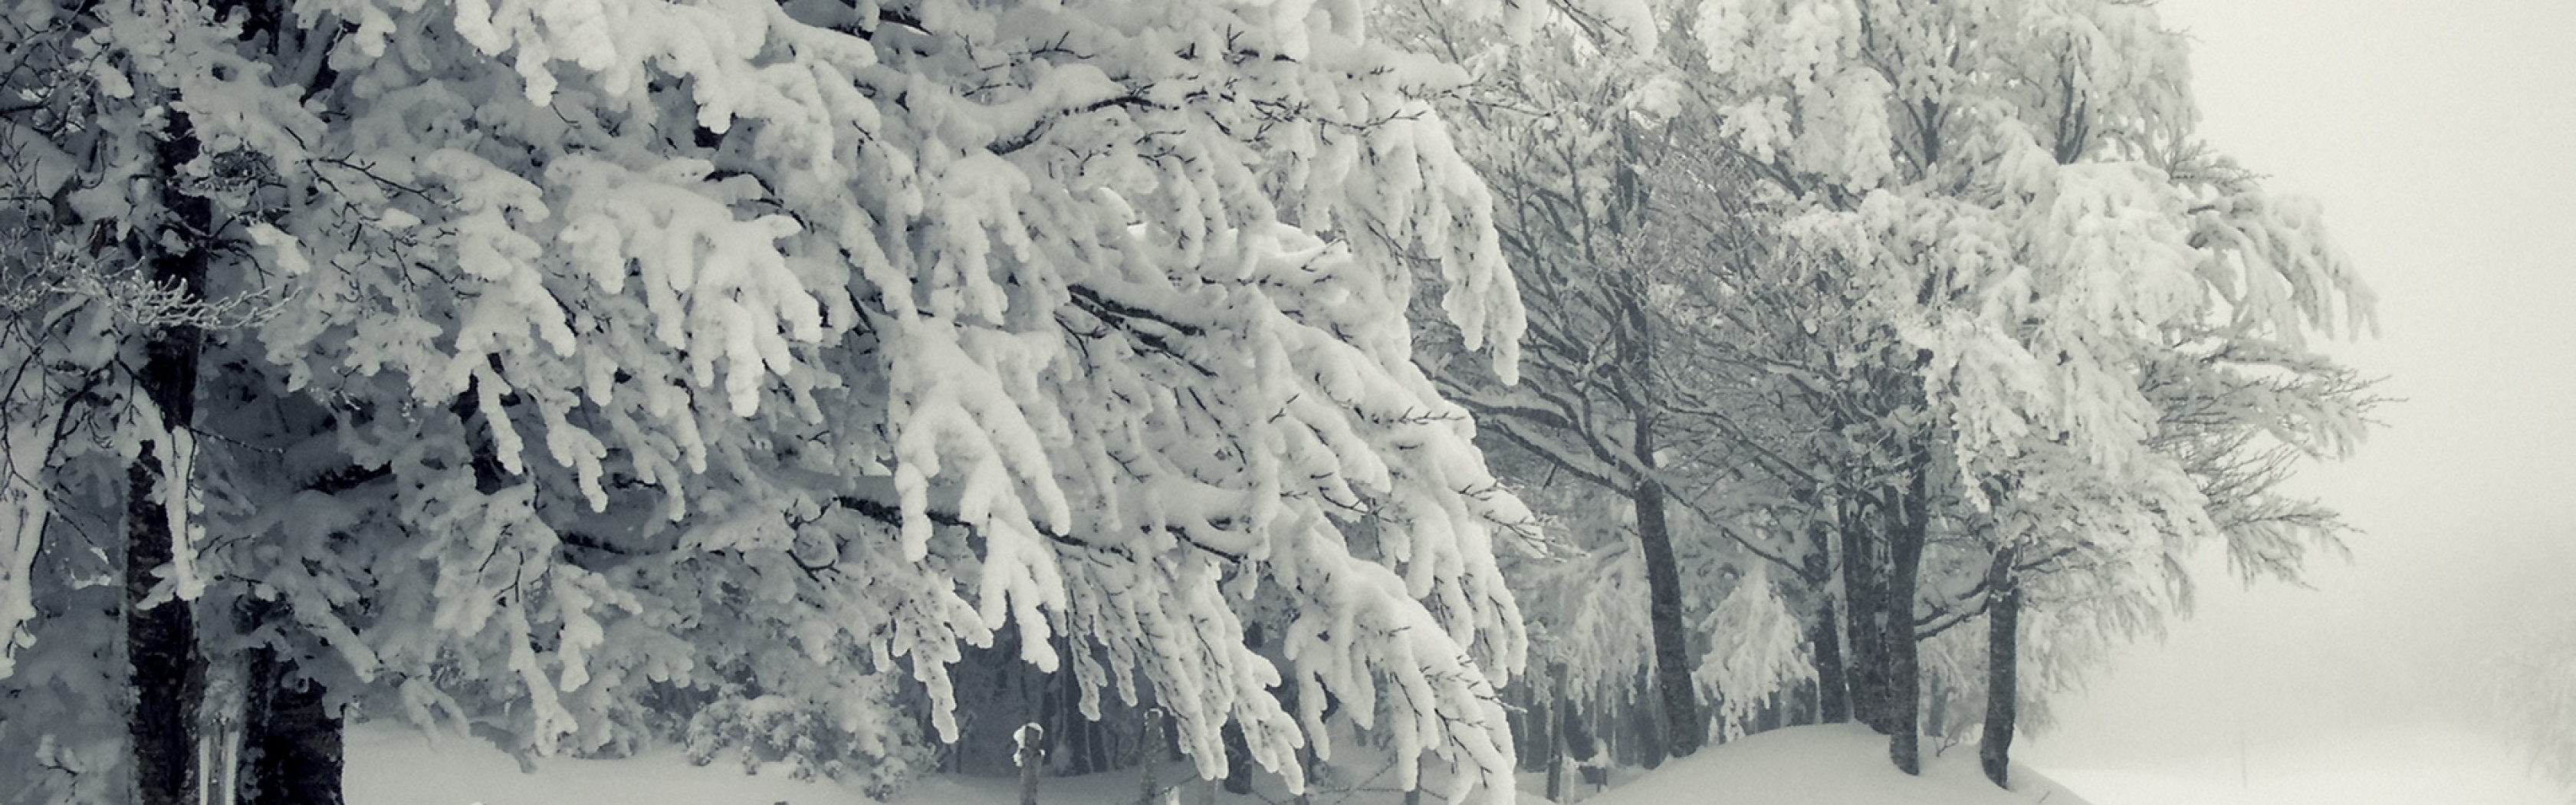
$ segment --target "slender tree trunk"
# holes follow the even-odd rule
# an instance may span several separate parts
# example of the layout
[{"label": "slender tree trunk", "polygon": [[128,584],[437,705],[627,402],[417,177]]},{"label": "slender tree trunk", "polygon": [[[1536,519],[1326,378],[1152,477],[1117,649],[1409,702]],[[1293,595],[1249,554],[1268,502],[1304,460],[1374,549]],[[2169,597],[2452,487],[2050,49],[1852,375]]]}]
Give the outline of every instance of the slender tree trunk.
[{"label": "slender tree trunk", "polygon": [[1044,755],[1043,747],[1045,743],[1043,726],[1031,721],[1015,731],[1014,738],[1015,744],[1014,761],[1020,776],[1021,790],[1020,805],[1038,805]]},{"label": "slender tree trunk", "polygon": [[1928,468],[1919,455],[1912,468],[1910,488],[1901,492],[1891,489],[1893,519],[1888,536],[1890,562],[1885,600],[1889,684],[1888,703],[1893,707],[1891,757],[1898,769],[1912,776],[1920,772],[1919,743],[1920,736],[1921,680],[1913,607],[1930,512],[1925,496]]},{"label": "slender tree trunk", "polygon": [[1842,653],[1839,617],[1832,598],[1826,595],[1820,603],[1809,633],[1817,671],[1817,717],[1820,723],[1839,723],[1851,720],[1852,712],[1846,667]]},{"label": "slender tree trunk", "polygon": [[[125,533],[125,621],[130,678],[136,697],[128,722],[137,802],[146,805],[176,805],[194,799],[190,771],[195,749],[195,720],[203,697],[204,674],[190,602],[175,599],[144,607],[159,578],[154,572],[174,561],[175,538],[162,490],[171,468],[163,460],[175,447],[165,438],[129,464]],[[213,217],[208,200],[181,192],[175,179],[198,154],[199,145],[184,116],[175,115],[156,155],[167,230],[151,240],[153,281],[188,302],[202,298],[209,260],[204,245]],[[138,378],[141,391],[160,412],[166,428],[176,433],[192,425],[202,332],[190,323],[158,327],[145,346],[146,360]]]},{"label": "slender tree trunk", "polygon": [[[1049,679],[1050,718],[1052,737],[1051,753],[1065,759],[1067,773],[1078,775],[1094,773],[1099,770],[1090,767],[1084,745],[1087,735],[1083,727],[1085,720],[1079,711],[1078,681],[1070,663],[1064,663]],[[1061,657],[1077,649],[1060,636],[1054,642]]]},{"label": "slender tree trunk", "polygon": [[1758,708],[1753,732],[1766,732],[1780,728],[1784,719],[1787,702],[1782,693],[1776,691],[1765,695]]},{"label": "slender tree trunk", "polygon": [[[1666,491],[1653,480],[1640,478],[1634,489],[1635,512],[1647,573],[1650,601],[1650,628],[1657,684],[1661,696],[1665,749],[1672,757],[1686,756],[1698,750],[1702,742],[1701,727],[1692,679],[1677,563],[1666,516]],[[1639,457],[1651,465],[1652,429],[1641,422],[1635,430]]]},{"label": "slender tree trunk", "polygon": [[1162,711],[1157,707],[1146,710],[1140,742],[1140,805],[1150,805],[1157,801],[1158,787],[1156,764],[1163,749]]},{"label": "slender tree trunk", "polygon": [[2018,670],[2018,623],[2023,594],[2009,572],[2011,551],[2007,551],[1997,559],[2000,583],[1993,585],[1988,612],[1990,631],[1987,664],[1987,710],[1980,746],[1980,759],[1986,776],[1998,786],[2008,788],[2009,754],[2017,724]]},{"label": "slender tree trunk", "polygon": [[1564,792],[1563,777],[1567,759],[1568,740],[1567,731],[1571,724],[1566,695],[1566,668],[1561,662],[1551,667],[1552,689],[1548,713],[1550,740],[1545,789],[1547,799],[1552,802],[1562,802]]},{"label": "slender tree trunk", "polygon": [[1084,750],[1089,758],[1086,765],[1096,773],[1108,771],[1112,768],[1111,751],[1111,739],[1108,727],[1099,721],[1084,719],[1077,727],[1084,736]]},{"label": "slender tree trunk", "polygon": [[1595,711],[1595,722],[1594,733],[1598,743],[1594,757],[1601,759],[1602,765],[1619,765],[1626,757],[1623,751],[1634,754],[1622,732],[1627,726],[1620,719],[1620,697],[1596,694],[1594,698],[1600,705]]}]

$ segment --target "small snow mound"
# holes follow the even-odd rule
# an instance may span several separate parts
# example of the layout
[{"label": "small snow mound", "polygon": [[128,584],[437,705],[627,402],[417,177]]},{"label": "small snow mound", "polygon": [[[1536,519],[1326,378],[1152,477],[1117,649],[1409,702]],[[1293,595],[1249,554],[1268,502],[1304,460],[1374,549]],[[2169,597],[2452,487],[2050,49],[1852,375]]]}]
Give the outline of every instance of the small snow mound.
[{"label": "small snow mound", "polygon": [[1910,778],[1893,768],[1888,759],[1886,738],[1863,726],[1848,724],[1782,729],[1734,741],[1667,764],[1629,784],[1618,786],[1584,801],[1584,805],[2027,805],[2087,805],[2081,798],[2018,763],[2010,771],[2015,790],[2000,790],[1981,776],[1972,743],[1953,747],[1936,757],[1927,746],[1923,776]]}]

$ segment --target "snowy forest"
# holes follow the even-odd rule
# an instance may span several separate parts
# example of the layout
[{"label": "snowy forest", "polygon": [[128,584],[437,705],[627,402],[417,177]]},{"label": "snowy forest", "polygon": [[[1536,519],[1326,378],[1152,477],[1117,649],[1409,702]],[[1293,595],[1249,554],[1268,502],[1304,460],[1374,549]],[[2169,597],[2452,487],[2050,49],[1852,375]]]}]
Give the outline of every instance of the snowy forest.
[{"label": "snowy forest", "polygon": [[1087,774],[1170,758],[1167,774],[1300,791],[1350,756],[1392,759],[1394,786],[1451,802],[1511,802],[1517,774],[1585,761],[1647,766],[1783,725],[1858,722],[1886,736],[1888,764],[1910,775],[1936,747],[1971,746],[2000,785],[2015,737],[2117,648],[2188,612],[2195,583],[2181,558],[2221,546],[2239,579],[2295,580],[2347,530],[2338,513],[2283,486],[2302,465],[2345,456],[2372,426],[2373,382],[2322,348],[2373,326],[2371,295],[2308,201],[2280,193],[2196,135],[2186,40],[2143,2],[2085,0],[0,0],[0,445],[0,803],[197,802],[219,781],[244,803],[337,803],[348,725],[392,720],[531,757],[611,757],[678,744],[698,763],[788,767],[889,797],[926,774],[1016,775],[1015,735],[1042,742],[1046,775]]}]

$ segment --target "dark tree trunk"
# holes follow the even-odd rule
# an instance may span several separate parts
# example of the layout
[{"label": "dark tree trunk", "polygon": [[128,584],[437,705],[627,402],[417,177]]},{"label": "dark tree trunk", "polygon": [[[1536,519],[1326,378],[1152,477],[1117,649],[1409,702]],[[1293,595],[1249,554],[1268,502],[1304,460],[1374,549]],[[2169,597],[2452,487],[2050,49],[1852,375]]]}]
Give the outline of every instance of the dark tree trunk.
[{"label": "dark tree trunk", "polygon": [[[192,608],[187,601],[167,600],[148,608],[144,606],[159,578],[154,573],[174,559],[174,538],[161,490],[170,469],[163,460],[173,447],[165,441],[140,454],[129,466],[125,532],[125,621],[130,679],[136,696],[128,722],[137,802],[146,805],[176,805],[194,800],[190,772],[195,750],[195,721],[203,695],[203,664],[198,656]],[[198,154],[199,145],[184,116],[175,116],[156,156],[162,183],[159,196],[169,215],[159,237],[146,236],[154,282],[189,302],[202,297],[209,258],[204,244],[213,218],[208,200],[181,192],[175,179]],[[187,323],[158,327],[145,346],[146,360],[138,378],[141,391],[160,410],[165,427],[175,432],[191,426],[203,332]]]},{"label": "dark tree trunk", "polygon": [[1227,772],[1222,784],[1225,791],[1240,795],[1250,795],[1253,790],[1253,764],[1249,755],[1248,740],[1238,723],[1230,721],[1221,728],[1221,738],[1225,749]]},{"label": "dark tree trunk", "polygon": [[[1082,728],[1086,720],[1079,711],[1077,681],[1071,662],[1066,662],[1046,680],[1046,717],[1043,721],[1050,734],[1049,755],[1059,760],[1067,775],[1084,775],[1099,771],[1090,767],[1084,745],[1087,741],[1087,732]],[[1060,636],[1052,641],[1061,657],[1075,649]]]},{"label": "dark tree trunk", "polygon": [[1915,629],[1914,603],[1930,508],[1925,497],[1927,462],[1919,458],[1912,465],[1910,488],[1901,492],[1891,489],[1893,523],[1888,532],[1890,561],[1885,599],[1885,634],[1889,684],[1888,702],[1893,708],[1890,756],[1898,769],[1912,776],[1921,772],[1919,755],[1921,678]]},{"label": "dark tree trunk", "polygon": [[[1666,518],[1665,489],[1650,480],[1640,480],[1635,491],[1635,510],[1647,572],[1650,600],[1650,629],[1656,668],[1656,680],[1662,703],[1664,746],[1672,757],[1686,756],[1698,750],[1702,742],[1699,716],[1692,680],[1677,563]],[[1646,429],[1640,428],[1639,437],[1647,436]]]},{"label": "dark tree trunk", "polygon": [[[342,723],[326,706],[326,688],[320,682],[303,678],[292,656],[271,645],[250,649],[244,656],[241,749],[236,787],[241,805],[339,805],[342,801],[343,742]],[[283,603],[253,599],[239,609],[240,629],[248,634],[286,617]]]},{"label": "dark tree trunk", "polygon": [[1620,764],[1655,769],[1670,755],[1665,751],[1663,727],[1665,721],[1654,668],[1640,666],[1637,670],[1637,696],[1623,702],[1626,697],[1610,696],[1609,700],[1622,703],[1612,712],[1611,725],[1622,732],[1615,744],[1624,753],[1617,756]]},{"label": "dark tree trunk", "polygon": [[1567,760],[1568,732],[1572,722],[1566,696],[1566,668],[1560,663],[1551,667],[1552,683],[1551,698],[1548,707],[1548,731],[1550,735],[1545,790],[1547,799],[1552,802],[1563,802],[1563,775]]},{"label": "dark tree trunk", "polygon": [[1112,769],[1112,742],[1110,730],[1102,721],[1085,719],[1077,725],[1077,731],[1083,735],[1082,751],[1086,756],[1085,765],[1096,773]]},{"label": "dark tree trunk", "polygon": [[1044,730],[1038,723],[1031,722],[1021,726],[1014,736],[1015,744],[1014,760],[1020,779],[1020,805],[1039,805],[1038,793],[1043,772],[1044,758]]},{"label": "dark tree trunk", "polygon": [[1513,735],[1512,759],[1514,771],[1542,771],[1547,743],[1546,718],[1546,702],[1539,698],[1545,692],[1528,685],[1516,685],[1496,691],[1505,706],[1505,719]]},{"label": "dark tree trunk", "polygon": [[1841,532],[1845,609],[1849,704],[1855,719],[1884,734],[1893,734],[1885,645],[1885,594],[1881,585],[1884,563],[1879,551],[1884,539],[1872,535],[1864,506],[1856,503],[1839,504],[1837,520]]},{"label": "dark tree trunk", "polygon": [[1987,613],[1990,620],[1986,716],[1980,747],[1980,759],[1986,776],[1998,786],[2008,788],[2009,751],[2016,730],[2018,685],[2018,618],[2022,605],[2022,595],[2017,581],[2009,577],[2009,550],[1997,561],[2004,577],[1994,588]]},{"label": "dark tree trunk", "polygon": [[1809,637],[1817,670],[1817,717],[1821,723],[1839,723],[1851,720],[1852,712],[1846,667],[1842,653],[1839,617],[1831,596],[1822,596],[1819,609],[1811,626]]},{"label": "dark tree trunk", "polygon": [[190,775],[195,746],[194,722],[203,694],[203,667],[195,655],[195,628],[189,603],[170,599],[148,609],[142,605],[158,580],[153,571],[170,563],[173,556],[166,516],[156,492],[164,471],[161,461],[145,454],[130,467],[126,563],[126,629],[130,679],[136,700],[127,724],[134,764],[136,802],[146,805],[178,805],[194,801]]},{"label": "dark tree trunk", "polygon": [[1163,714],[1160,708],[1149,708],[1144,715],[1139,746],[1140,786],[1139,805],[1152,805],[1160,800],[1158,796],[1160,791],[1156,768],[1165,743],[1162,726]]},{"label": "dark tree trunk", "polygon": [[244,716],[241,805],[338,805],[342,804],[343,738],[341,721],[326,708],[325,687],[316,681],[298,679],[293,664],[267,648],[253,651],[248,661],[249,687]]}]

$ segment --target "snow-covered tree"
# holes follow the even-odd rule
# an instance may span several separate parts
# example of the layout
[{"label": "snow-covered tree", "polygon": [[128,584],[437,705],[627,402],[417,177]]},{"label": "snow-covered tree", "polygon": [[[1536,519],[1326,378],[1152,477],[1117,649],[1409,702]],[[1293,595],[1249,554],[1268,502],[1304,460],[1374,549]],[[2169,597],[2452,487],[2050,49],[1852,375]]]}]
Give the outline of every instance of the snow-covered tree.
[{"label": "snow-covered tree", "polygon": [[[166,99],[165,126],[112,117],[133,142],[195,145],[162,150],[182,203],[205,207],[194,244],[231,259],[205,290],[275,299],[275,314],[191,364],[229,403],[196,424],[226,439],[171,475],[200,490],[206,523],[180,525],[168,574],[187,599],[198,560],[219,580],[204,609],[255,612],[232,637],[297,659],[296,689],[495,734],[525,751],[619,751],[654,730],[649,702],[710,697],[704,719],[807,709],[893,778],[918,744],[909,707],[954,735],[947,664],[1006,628],[1037,667],[1071,663],[1090,713],[1107,690],[1169,709],[1203,774],[1221,768],[1220,725],[1242,724],[1253,756],[1296,781],[1295,748],[1320,741],[1325,700],[1388,732],[1402,756],[1438,755],[1507,792],[1509,734],[1491,686],[1517,671],[1524,637],[1492,558],[1491,529],[1528,517],[1486,474],[1467,419],[1410,362],[1411,257],[1438,264],[1448,319],[1509,378],[1521,313],[1491,234],[1487,200],[1424,97],[1460,78],[1451,68],[1370,39],[1364,6],[1102,1],[983,7],[936,2],[422,4],[324,1],[218,9],[179,1],[92,10],[84,23],[97,91]],[[137,220],[121,165],[89,166],[79,179],[86,221]],[[1244,645],[1241,614],[1258,603],[1288,612],[1279,667]],[[197,528],[225,539],[202,559],[187,543]],[[1302,691],[1291,714],[1267,690],[1282,683]]]},{"label": "snow-covered tree", "polygon": [[1770,579],[1768,565],[1757,562],[1735,581],[1734,586],[1714,608],[1703,631],[1711,635],[1714,643],[1693,677],[1716,705],[1713,720],[1721,736],[1732,738],[1750,732],[1755,716],[1770,697],[1788,691],[1802,683],[1812,683],[1816,670],[1809,661],[1808,634],[1804,619],[1794,613]]},{"label": "snow-covered tree", "polygon": [[[2247,573],[2293,572],[2304,546],[2332,542],[2332,514],[2276,491],[2293,460],[2338,455],[2359,433],[2366,386],[2303,345],[2367,319],[2368,296],[2302,204],[2274,196],[2193,140],[2182,44],[2143,7],[2119,3],[2002,2],[1928,7],[1900,2],[1707,3],[1645,18],[1676,20],[1654,49],[1620,50],[1626,30],[1570,15],[1560,23],[1593,35],[1510,52],[1435,13],[1414,22],[1422,39],[1480,69],[1487,80],[1458,101],[1470,155],[1494,177],[1507,253],[1519,266],[1532,313],[1524,383],[1516,388],[1437,362],[1435,373],[1501,437],[1548,469],[1614,490],[1672,489],[1742,562],[1767,562],[1829,627],[1810,640],[1820,691],[1851,689],[1858,716],[1890,734],[1897,765],[1912,768],[1926,673],[1948,692],[2003,688],[1995,703],[2014,704],[2022,655],[2033,655],[2034,696],[2061,689],[2107,645],[2135,636],[2187,601],[2189,579],[2171,574],[2172,556],[2224,538]],[[1990,614],[1987,645],[1924,668],[1916,644]],[[2023,653],[2008,621],[2048,622],[2053,633]],[[1990,748],[2001,756],[2013,708],[2004,707]],[[1712,645],[1741,645],[1746,635],[1706,634]]]},{"label": "snow-covered tree", "polygon": [[[65,616],[61,601],[39,601],[38,591],[77,599],[94,579],[35,579],[38,556],[94,551],[123,579],[122,639],[88,654],[93,661],[123,660],[126,695],[109,699],[126,718],[126,762],[66,761],[33,731],[10,737],[33,740],[40,767],[83,770],[73,789],[120,792],[140,802],[178,802],[188,796],[202,676],[194,608],[208,577],[195,555],[204,533],[197,519],[195,409],[199,361],[209,334],[256,319],[256,301],[209,292],[226,241],[215,223],[221,197],[239,190],[256,166],[205,152],[188,115],[177,112],[174,76],[145,70],[136,78],[126,45],[141,40],[157,53],[187,52],[210,39],[214,28],[145,7],[113,9],[25,1],[0,28],[11,60],[0,81],[10,92],[0,111],[0,171],[12,240],[5,250],[8,324],[0,352],[14,368],[6,392],[11,472],[0,519],[10,522],[10,559],[0,577],[0,628],[28,636],[62,631],[29,621],[41,613]],[[121,488],[117,507],[59,506],[72,477],[88,488]],[[72,533],[52,527],[73,509],[104,520]],[[77,656],[90,641],[76,639],[48,659]],[[82,701],[99,691],[84,685],[54,692]],[[85,677],[56,667],[52,681]],[[87,743],[68,731],[56,745]]]},{"label": "snow-covered tree", "polygon": [[[1668,751],[1687,755],[1705,739],[1693,675],[1705,641],[1692,638],[1716,597],[1691,593],[1714,581],[1719,556],[1746,546],[1731,544],[1718,522],[1736,516],[1737,486],[1712,483],[1735,469],[1710,459],[1707,416],[1677,404],[1697,370],[1687,365],[1707,352],[1697,342],[1722,336],[1722,328],[1694,318],[1675,296],[1698,291],[1693,274],[1721,270],[1708,262],[1738,258],[1703,236],[1751,240],[1755,228],[1729,218],[1745,212],[1738,190],[1666,181],[1657,174],[1691,163],[1701,110],[1675,81],[1660,14],[1650,8],[1615,14],[1558,13],[1545,18],[1551,37],[1521,44],[1503,30],[1421,6],[1403,20],[1416,40],[1473,67],[1480,80],[1450,101],[1466,152],[1495,190],[1498,227],[1530,313],[1518,384],[1467,361],[1431,360],[1435,380],[1476,415],[1488,440],[1531,459],[1518,483],[1542,486],[1560,477],[1591,490],[1574,496],[1585,509],[1600,509],[1600,493],[1613,494],[1623,512],[1560,511],[1570,519],[1620,521],[1634,536],[1559,546],[1597,555],[1576,565],[1633,560],[1644,574],[1645,638]],[[1575,678],[1625,683],[1633,669],[1591,667],[1625,658],[1624,652],[1592,650],[1597,631],[1561,628],[1552,632],[1580,642],[1544,649],[1563,657]],[[1540,561],[1521,581],[1544,585],[1551,566]]]},{"label": "snow-covered tree", "polygon": [[2554,590],[2529,593],[2521,603],[2522,615],[2506,625],[2503,633],[2512,640],[2512,647],[2481,660],[2485,699],[2480,714],[2524,755],[2533,768],[2564,785],[2576,785],[2576,738],[2565,726],[2576,717],[2576,640],[2565,626],[2563,598]]},{"label": "snow-covered tree", "polygon": [[1795,204],[1790,231],[1846,265],[1853,281],[1836,325],[1855,334],[1836,342],[1872,346],[1841,359],[1877,397],[1838,421],[1858,462],[1836,475],[1875,524],[1842,556],[1845,568],[1876,566],[1875,573],[1845,574],[1858,652],[1884,641],[1889,689],[1874,696],[1898,766],[1914,769],[1918,670],[1913,659],[1918,585],[1943,500],[1990,512],[2001,497],[2033,495],[2035,457],[2048,454],[2121,494],[2048,493],[2045,506],[2092,506],[2114,520],[2145,511],[2155,524],[2084,537],[2183,545],[2219,531],[2193,473],[2157,441],[2166,415],[2139,380],[2144,367],[2170,354],[2173,334],[2211,325],[2265,339],[2343,327],[2366,296],[2311,222],[2248,183],[2210,185],[2195,159],[2182,39],[2158,26],[2152,8],[2126,3],[2003,2],[1931,6],[1871,0],[1754,0],[1706,4],[1693,24],[1729,143]]}]

